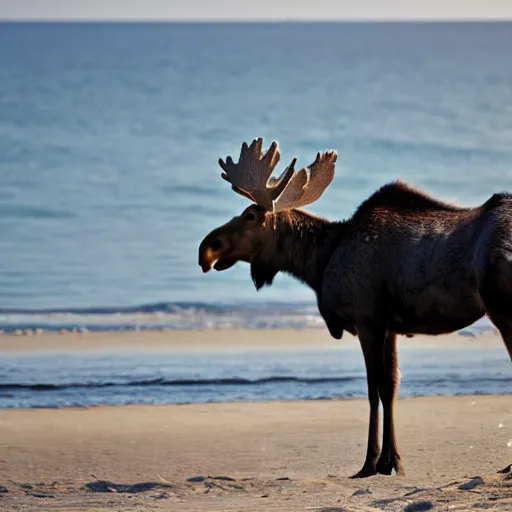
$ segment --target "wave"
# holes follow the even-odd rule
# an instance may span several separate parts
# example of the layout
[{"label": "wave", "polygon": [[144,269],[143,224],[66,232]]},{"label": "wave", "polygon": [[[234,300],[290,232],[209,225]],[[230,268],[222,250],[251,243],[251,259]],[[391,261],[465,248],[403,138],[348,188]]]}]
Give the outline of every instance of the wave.
[{"label": "wave", "polygon": [[180,329],[189,330],[211,328],[240,328],[253,329],[306,328],[323,327],[323,322],[314,304],[308,303],[223,304],[172,302],[161,302],[134,306],[119,307],[61,308],[31,309],[0,308],[0,329],[6,332],[33,330],[78,330],[101,331],[138,330],[167,330]]},{"label": "wave", "polygon": [[47,391],[82,388],[131,387],[156,386],[206,386],[210,385],[223,386],[235,385],[238,386],[254,386],[264,384],[298,383],[309,384],[338,383],[344,383],[359,380],[360,377],[305,378],[289,376],[274,376],[258,379],[231,378],[209,379],[181,379],[171,380],[158,378],[152,379],[138,380],[126,382],[117,382],[113,381],[90,383],[47,384],[43,383],[32,384],[24,383],[8,383],[0,384],[0,391],[26,390],[37,391]]},{"label": "wave", "polygon": [[[233,329],[304,329],[325,328],[324,323],[315,304],[310,302],[290,302],[240,303],[236,304],[222,303],[215,304],[200,302],[160,302],[133,306],[108,306],[81,308],[46,308],[42,309],[0,308],[0,330],[9,333],[17,332],[30,334],[41,330],[58,331],[119,331],[164,330]],[[474,334],[481,331],[494,330],[488,319],[482,319],[469,328],[461,330],[460,334]]]},{"label": "wave", "polygon": [[[176,379],[172,380],[160,378],[137,380],[125,382],[108,381],[58,384],[42,383],[0,383],[0,392],[20,390],[37,391],[59,391],[67,389],[92,389],[116,387],[148,387],[155,386],[162,387],[213,386],[254,386],[270,384],[285,384],[289,383],[310,385],[325,384],[344,384],[366,380],[363,376],[343,377],[319,377],[307,378],[292,376],[271,376],[266,378],[250,379],[233,377],[229,378],[205,379]],[[428,381],[431,386],[439,386],[455,383],[459,384],[479,382],[492,383],[512,383],[512,377],[498,377],[486,376],[475,379],[474,377],[468,378],[454,376],[449,378],[434,379],[417,377],[408,380],[407,385],[413,385]]]},{"label": "wave", "polygon": [[225,310],[240,307],[235,305],[214,305],[200,302],[196,303],[174,302],[160,302],[158,303],[137,305],[133,306],[105,306],[82,308],[37,308],[33,309],[13,308],[0,308],[0,315],[53,315],[57,314],[96,315],[106,315],[134,313],[169,313],[180,311],[186,309],[192,309],[203,310],[213,312],[221,312]]}]

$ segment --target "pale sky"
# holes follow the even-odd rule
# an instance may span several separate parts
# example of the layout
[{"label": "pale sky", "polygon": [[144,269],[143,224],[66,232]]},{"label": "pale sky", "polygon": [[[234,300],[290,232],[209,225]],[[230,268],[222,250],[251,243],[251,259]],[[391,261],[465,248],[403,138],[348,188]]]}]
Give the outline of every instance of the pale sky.
[{"label": "pale sky", "polygon": [[512,0],[332,0],[142,0],[0,0],[0,20],[66,20],[77,19],[98,20],[298,20],[386,20],[403,19],[407,20],[430,19],[512,19]]}]

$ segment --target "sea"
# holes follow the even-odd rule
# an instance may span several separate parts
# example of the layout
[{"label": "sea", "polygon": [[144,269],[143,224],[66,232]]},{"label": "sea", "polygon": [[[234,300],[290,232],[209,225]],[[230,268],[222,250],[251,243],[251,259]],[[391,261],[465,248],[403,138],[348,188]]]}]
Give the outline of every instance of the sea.
[{"label": "sea", "polygon": [[[234,337],[240,329],[324,329],[311,291],[290,277],[278,275],[273,286],[256,293],[245,263],[226,271],[203,274],[198,264],[198,245],[206,233],[241,212],[249,203],[220,178],[219,157],[238,156],[241,143],[262,136],[266,146],[278,139],[282,155],[280,170],[295,156],[300,167],[311,163],[320,149],[336,149],[339,153],[335,181],[309,211],[333,219],[349,218],[360,202],[384,183],[401,178],[447,201],[476,206],[496,192],[512,190],[512,22],[432,23],[0,23],[0,331],[55,330],[105,331],[126,330],[227,329]],[[224,357],[213,354],[106,353],[13,354],[0,356],[0,407],[43,407],[130,403],[180,403],[201,401],[352,397],[366,394],[361,354],[340,347],[339,351],[237,352]],[[405,349],[402,395],[512,392],[512,374],[505,350],[473,348],[464,353],[450,346]],[[470,336],[493,328],[485,318],[461,332]]]}]

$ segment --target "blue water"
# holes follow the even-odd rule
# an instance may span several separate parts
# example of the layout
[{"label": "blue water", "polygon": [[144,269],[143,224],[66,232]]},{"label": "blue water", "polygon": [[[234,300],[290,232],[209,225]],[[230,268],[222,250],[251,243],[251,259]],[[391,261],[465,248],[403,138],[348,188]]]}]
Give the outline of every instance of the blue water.
[{"label": "blue water", "polygon": [[[296,154],[302,166],[311,162],[319,148],[336,148],[340,153],[337,175],[330,189],[309,210],[333,219],[347,218],[367,195],[387,181],[402,177],[443,198],[474,206],[497,191],[510,190],[512,167],[512,24],[404,24],[0,24],[0,309],[27,311],[107,308],[111,311],[143,305],[250,305],[264,308],[268,302],[314,304],[312,292],[289,277],[278,276],[273,287],[256,294],[245,263],[222,273],[202,274],[197,263],[198,243],[207,232],[239,212],[248,204],[221,179],[217,158],[238,152],[241,142],[259,135],[281,141],[282,166]],[[53,322],[46,317],[17,318],[0,313],[0,329]],[[175,325],[192,328],[202,323],[190,313],[188,324],[182,317]],[[99,322],[104,326],[117,325],[114,315]]]},{"label": "blue water", "polygon": [[[217,158],[237,154],[242,141],[263,135],[266,143],[278,139],[282,150],[282,167],[296,155],[301,166],[309,164],[319,149],[338,149],[337,175],[329,190],[309,210],[332,219],[346,219],[366,196],[386,182],[401,177],[445,199],[468,205],[480,204],[496,191],[512,190],[512,23],[427,24],[67,24],[0,24],[0,330],[35,329],[115,329],[282,328],[324,328],[311,291],[288,276],[278,276],[273,287],[255,293],[246,263],[222,273],[203,274],[197,263],[198,244],[206,233],[242,210],[248,204],[221,179]],[[341,352],[288,353],[279,358],[260,354],[233,355],[226,359],[215,355],[126,354],[2,356],[0,363],[0,407],[18,407],[140,402],[160,403],[232,399],[325,398],[365,395],[361,354]],[[512,392],[508,360],[504,351],[466,350],[462,359],[453,347],[416,352],[405,349],[403,395]],[[468,331],[490,328],[485,318]]]},{"label": "blue water", "polygon": [[[168,350],[158,351],[131,350],[115,351],[24,354],[3,354],[0,360],[0,408],[52,407],[133,404],[193,403],[198,402],[352,398],[366,396],[366,378],[361,350],[353,345],[341,344],[335,348],[284,350],[250,350],[245,351],[176,353]],[[469,345],[463,349],[452,346],[439,347],[426,345],[416,347],[405,346],[400,349],[400,363],[402,375],[400,397],[444,395],[512,394],[512,377],[509,360],[504,347]]]}]

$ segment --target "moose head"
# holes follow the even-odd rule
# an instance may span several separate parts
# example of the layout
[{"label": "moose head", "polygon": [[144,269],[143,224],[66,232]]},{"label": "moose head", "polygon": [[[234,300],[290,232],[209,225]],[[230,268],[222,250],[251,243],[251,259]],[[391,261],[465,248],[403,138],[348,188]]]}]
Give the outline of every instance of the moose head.
[{"label": "moose head", "polygon": [[[199,248],[199,263],[204,273],[213,268],[218,271],[226,270],[241,260],[254,265],[265,253],[268,267],[270,262],[280,258],[269,258],[269,252],[279,251],[276,229],[283,224],[290,224],[294,218],[289,214],[296,209],[316,201],[323,193],[333,179],[337,154],[333,151],[318,153],[314,162],[308,167],[295,171],[296,157],[278,178],[271,176],[280,159],[278,143],[274,141],[265,153],[262,148],[263,140],[258,137],[249,146],[245,141],[242,145],[238,164],[229,156],[224,160],[219,158],[219,165],[223,169],[222,178],[231,184],[232,190],[253,202],[242,213],[209,233],[202,241]],[[264,279],[264,284],[272,281],[273,277]],[[255,268],[253,267],[253,278],[258,288],[254,274]]]}]

